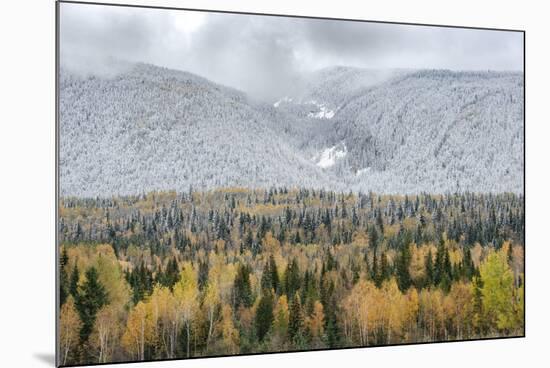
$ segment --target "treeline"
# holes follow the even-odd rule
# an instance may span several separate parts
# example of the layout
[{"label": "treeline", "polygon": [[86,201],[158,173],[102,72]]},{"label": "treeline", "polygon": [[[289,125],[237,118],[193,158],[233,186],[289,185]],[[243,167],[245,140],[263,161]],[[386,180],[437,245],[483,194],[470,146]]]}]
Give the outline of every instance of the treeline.
[{"label": "treeline", "polygon": [[402,343],[516,335],[523,334],[523,198],[512,194],[492,195],[464,194],[445,195],[387,196],[278,188],[255,191],[235,188],[208,192],[162,193],[107,199],[63,199],[61,203],[60,316],[60,349],[63,364],[152,359]]}]

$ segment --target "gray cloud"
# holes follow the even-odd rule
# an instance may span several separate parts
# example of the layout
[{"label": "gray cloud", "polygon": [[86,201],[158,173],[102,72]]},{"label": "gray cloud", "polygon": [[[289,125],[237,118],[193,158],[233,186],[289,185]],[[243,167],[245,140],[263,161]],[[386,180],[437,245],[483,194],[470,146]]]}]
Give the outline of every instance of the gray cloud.
[{"label": "gray cloud", "polygon": [[61,4],[60,45],[62,66],[85,73],[113,74],[119,72],[122,65],[112,60],[139,61],[192,72],[263,98],[273,98],[283,93],[305,72],[335,65],[346,65],[378,69],[395,68],[444,68],[458,70],[523,70],[523,35],[516,32],[494,31],[325,20],[179,11],[73,4]]}]

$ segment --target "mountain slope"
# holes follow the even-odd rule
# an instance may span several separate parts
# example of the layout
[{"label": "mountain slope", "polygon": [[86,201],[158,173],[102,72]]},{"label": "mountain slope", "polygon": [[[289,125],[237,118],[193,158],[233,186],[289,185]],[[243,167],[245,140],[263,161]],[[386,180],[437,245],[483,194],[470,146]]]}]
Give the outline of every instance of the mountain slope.
[{"label": "mountain slope", "polygon": [[[416,188],[440,192],[446,190],[469,191],[523,191],[523,80],[521,74],[512,73],[429,71],[420,71],[392,80],[370,89],[345,103],[335,118],[333,135],[328,139],[335,143],[345,141],[349,152],[346,163],[353,172],[370,168],[370,187],[394,187],[406,192]],[[358,182],[365,183],[364,178],[358,178]]]},{"label": "mountain slope", "polygon": [[252,101],[239,91],[213,83],[193,74],[138,63],[128,71],[113,77],[82,77],[62,69],[60,84],[60,179],[62,195],[90,196],[139,193],[154,190],[187,190],[191,187],[204,189],[226,186],[265,187],[276,185],[398,193],[473,191],[478,192],[523,192],[523,76],[519,73],[424,71],[377,71],[338,67],[309,74],[294,96],[290,94],[274,104]]},{"label": "mountain slope", "polygon": [[270,122],[249,103],[245,95],[235,90],[217,85],[194,75],[138,63],[131,71],[112,78],[80,77],[62,69],[60,85],[60,179],[62,195],[88,196],[138,193],[151,190],[186,190],[191,186],[198,188],[209,188],[219,186],[268,186],[273,184],[314,186],[323,181],[324,176],[311,161],[300,156],[292,146],[293,139],[281,132],[275,134],[271,126],[276,124]]},{"label": "mountain slope", "polygon": [[[315,134],[309,137],[309,144],[317,149],[312,160],[320,167],[340,177],[347,187],[360,190],[373,190],[379,192],[410,192],[481,191],[486,192],[523,191],[523,77],[521,73],[473,72],[454,72],[446,70],[401,71],[378,71],[338,67],[315,73],[302,91],[300,96],[310,96],[320,106],[330,106],[336,111],[329,120],[319,121]],[[304,106],[304,97],[288,96],[278,107],[292,112],[295,108],[291,105]],[[321,159],[325,156],[333,154],[329,161]]]}]

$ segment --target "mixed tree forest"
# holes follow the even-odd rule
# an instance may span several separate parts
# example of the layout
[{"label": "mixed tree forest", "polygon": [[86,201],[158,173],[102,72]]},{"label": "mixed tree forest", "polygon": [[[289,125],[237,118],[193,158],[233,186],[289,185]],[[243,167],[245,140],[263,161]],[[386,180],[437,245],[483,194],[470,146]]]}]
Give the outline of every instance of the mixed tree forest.
[{"label": "mixed tree forest", "polygon": [[63,197],[60,201],[59,241],[59,285],[60,306],[59,325],[60,361],[61,365],[208,356],[486,338],[524,335],[524,196],[517,194],[444,194],[393,195],[286,187],[254,190],[228,187],[220,189],[153,192],[133,196],[93,197]]},{"label": "mixed tree forest", "polygon": [[65,3],[58,8],[57,119],[57,231],[57,364],[61,366],[420,343],[524,336],[525,161],[523,32],[320,19],[135,7],[131,9]]}]

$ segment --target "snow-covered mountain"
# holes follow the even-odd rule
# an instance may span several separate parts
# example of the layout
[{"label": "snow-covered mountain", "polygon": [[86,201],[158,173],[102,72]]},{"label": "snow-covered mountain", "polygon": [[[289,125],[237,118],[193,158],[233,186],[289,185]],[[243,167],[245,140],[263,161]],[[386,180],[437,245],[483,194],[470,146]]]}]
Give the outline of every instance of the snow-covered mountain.
[{"label": "snow-covered mountain", "polygon": [[371,167],[370,181],[379,183],[380,188],[392,182],[392,178],[398,178],[400,190],[407,192],[419,187],[438,192],[447,190],[470,191],[523,191],[523,78],[521,74],[513,73],[429,71],[420,71],[396,78],[364,91],[346,102],[335,117],[332,134],[328,144],[345,141],[349,152],[345,164],[354,172]]},{"label": "snow-covered mountain", "polygon": [[336,66],[319,70],[305,75],[294,83],[291,89],[292,94],[285,96],[274,102],[273,106],[284,110],[291,111],[298,116],[322,119],[332,119],[341,106],[354,97],[358,93],[369,87],[407,73],[407,70],[376,70],[351,67]]},{"label": "snow-covered mountain", "polygon": [[[480,191],[484,192],[523,191],[523,77],[521,73],[499,72],[454,72],[446,70],[409,71],[405,70],[377,71],[338,67],[314,73],[307,85],[301,92],[301,97],[287,97],[287,101],[277,108],[293,111],[292,103],[301,106],[304,100],[313,99],[324,106],[330,106],[335,112],[329,121],[324,121],[309,138],[310,145],[317,147],[319,158],[334,151],[343,153],[320,166],[341,177],[349,188],[360,190],[368,189],[380,192],[411,192]],[[345,144],[345,156],[342,150],[335,151],[337,146]]]},{"label": "snow-covered mountain", "polygon": [[297,139],[284,131],[276,120],[284,115],[273,108],[270,115],[249,102],[243,93],[215,84],[195,75],[138,63],[132,70],[112,78],[80,77],[62,69],[60,84],[60,186],[62,195],[90,196],[139,193],[152,190],[186,190],[190,188],[209,188],[223,186],[269,186],[273,184],[315,186],[326,177],[309,158],[301,157],[294,145]]},{"label": "snow-covered mountain", "polygon": [[293,90],[279,100],[267,103],[250,100],[244,93],[214,83],[193,74],[137,63],[128,71],[113,77],[83,77],[62,69],[60,76],[60,185],[62,195],[90,196],[140,193],[144,191],[232,186],[263,187],[274,185],[320,187],[346,191],[353,190],[399,193],[465,191],[488,192],[523,191],[523,75],[519,73],[428,71],[378,71],[340,67],[325,69],[305,76]]}]

